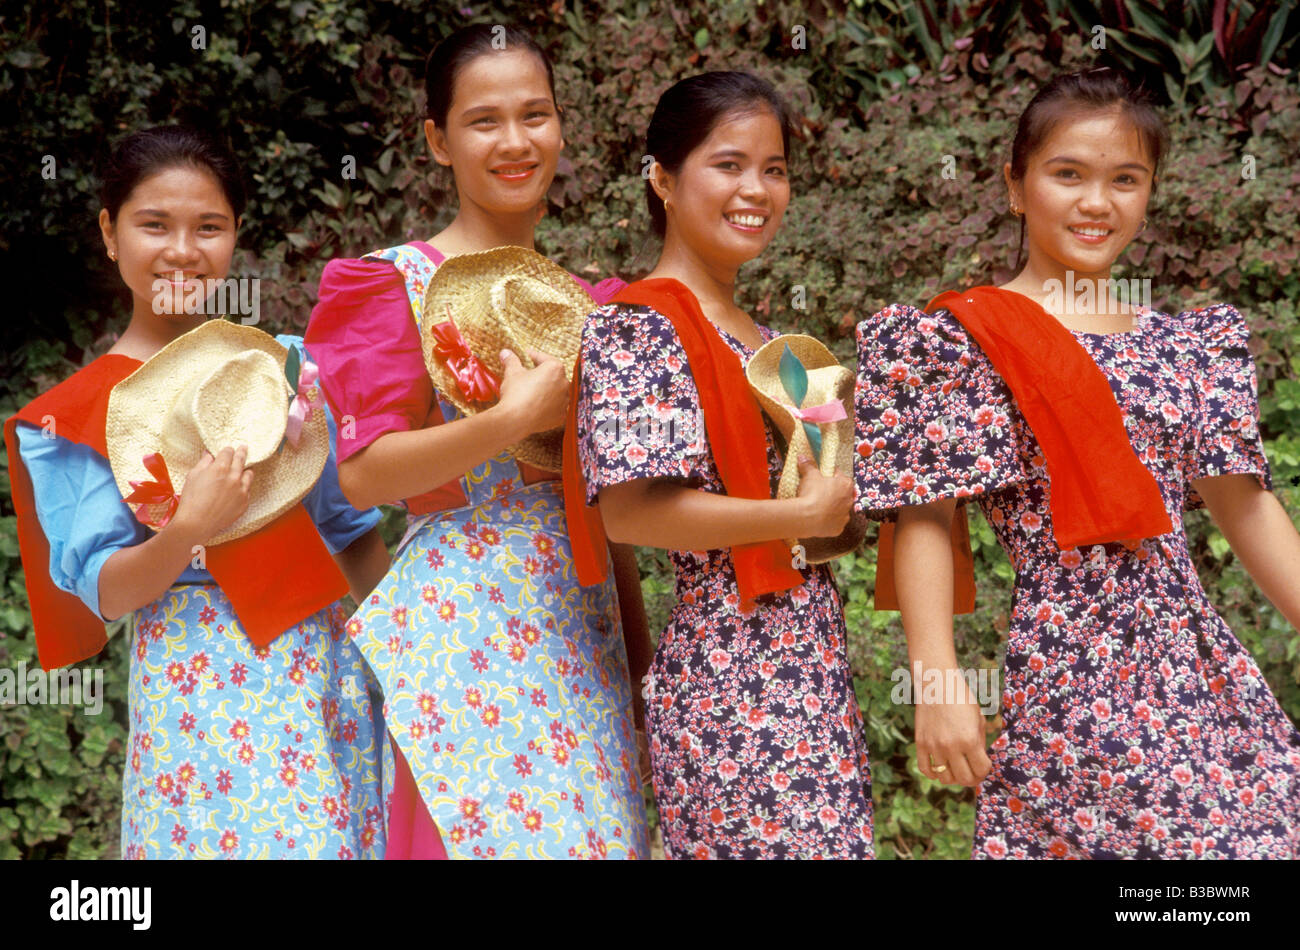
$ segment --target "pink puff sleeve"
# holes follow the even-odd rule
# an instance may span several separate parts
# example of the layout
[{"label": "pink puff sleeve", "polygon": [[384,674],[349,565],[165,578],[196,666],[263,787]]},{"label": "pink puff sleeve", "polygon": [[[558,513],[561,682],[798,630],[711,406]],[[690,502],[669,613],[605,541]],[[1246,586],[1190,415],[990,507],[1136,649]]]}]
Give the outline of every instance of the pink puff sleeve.
[{"label": "pink puff sleeve", "polygon": [[328,263],[322,275],[318,300],[303,338],[320,370],[320,382],[339,426],[337,457],[340,463],[388,432],[413,430],[425,427],[434,397],[402,274],[389,261],[340,258]]}]

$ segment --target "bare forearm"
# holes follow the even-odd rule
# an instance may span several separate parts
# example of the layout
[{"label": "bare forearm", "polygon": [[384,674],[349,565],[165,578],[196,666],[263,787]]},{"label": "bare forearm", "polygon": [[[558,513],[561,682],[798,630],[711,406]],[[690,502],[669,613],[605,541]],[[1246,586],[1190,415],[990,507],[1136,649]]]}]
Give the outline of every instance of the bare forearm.
[{"label": "bare forearm", "polygon": [[417,430],[385,433],[364,449],[339,464],[340,487],[351,504],[359,509],[390,503],[427,492],[458,478],[466,472],[494,457],[527,435],[515,418],[498,406],[445,424]]},{"label": "bare forearm", "polygon": [[609,538],[619,543],[676,550],[714,550],[742,544],[796,537],[807,533],[808,518],[801,499],[748,499],[713,493],[669,483],[648,480],[611,486],[602,490],[600,500],[603,521]]},{"label": "bare forearm", "polygon": [[101,614],[107,620],[115,620],[158,599],[174,584],[194,556],[194,547],[199,543],[190,531],[175,521],[143,543],[120,550],[109,557],[101,569],[98,581]]},{"label": "bare forearm", "polygon": [[932,505],[901,509],[895,533],[895,584],[911,662],[920,662],[923,668],[935,667],[951,669],[957,666],[952,627],[953,595],[953,562],[950,535],[954,511],[951,502],[939,502]]},{"label": "bare forearm", "polygon": [[620,610],[621,622],[626,649],[631,685],[634,716],[638,728],[644,728],[644,713],[641,682],[651,663],[653,654],[645,612],[639,571],[633,547],[621,544],[609,544]]},{"label": "bare forearm", "polygon": [[1231,490],[1215,493],[1199,485],[1217,524],[1232,548],[1261,591],[1295,629],[1300,630],[1300,539],[1290,517],[1274,494],[1256,484],[1248,486],[1231,486]]},{"label": "bare forearm", "polygon": [[378,530],[372,529],[355,540],[348,547],[334,555],[334,559],[347,580],[352,598],[360,604],[378,584],[388,570],[391,558]]},{"label": "bare forearm", "polygon": [[[923,506],[901,509],[895,536],[895,583],[912,664],[920,664],[922,682],[931,682],[925,671],[936,669],[946,671],[957,669],[952,622],[953,594],[953,559],[950,535],[953,518],[956,504],[949,498]],[[983,717],[961,679],[954,694],[945,687],[938,703],[921,691],[914,715],[918,769],[931,780],[974,787],[988,775],[991,765],[984,749],[985,734]],[[920,690],[920,683],[913,681],[913,690]]]}]

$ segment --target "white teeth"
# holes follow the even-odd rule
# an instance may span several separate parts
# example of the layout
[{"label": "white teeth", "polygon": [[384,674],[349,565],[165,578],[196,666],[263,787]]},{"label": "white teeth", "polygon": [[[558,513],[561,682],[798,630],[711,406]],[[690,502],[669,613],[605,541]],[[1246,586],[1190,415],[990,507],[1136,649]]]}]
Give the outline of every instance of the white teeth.
[{"label": "white teeth", "polygon": [[1070,228],[1074,232],[1082,235],[1089,236],[1103,237],[1110,233],[1110,229],[1080,228]]},{"label": "white teeth", "polygon": [[740,215],[730,214],[725,216],[729,221],[743,227],[762,227],[765,222],[765,218],[760,216],[752,215]]}]

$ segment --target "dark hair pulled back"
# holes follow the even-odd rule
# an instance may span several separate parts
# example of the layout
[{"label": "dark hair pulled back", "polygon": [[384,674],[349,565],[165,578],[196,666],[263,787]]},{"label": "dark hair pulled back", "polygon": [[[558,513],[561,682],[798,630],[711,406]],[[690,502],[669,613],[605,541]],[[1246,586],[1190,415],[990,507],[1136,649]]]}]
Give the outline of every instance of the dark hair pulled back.
[{"label": "dark hair pulled back", "polygon": [[556,101],[553,70],[550,58],[528,33],[516,27],[505,25],[476,24],[459,29],[441,41],[427,57],[425,69],[426,118],[431,119],[438,128],[445,129],[449,110],[454,94],[454,85],[459,72],[478,56],[507,49],[524,49],[537,56],[545,68],[552,99]]},{"label": "dark hair pulled back", "polygon": [[[720,121],[730,116],[770,109],[780,123],[784,155],[789,156],[792,121],[789,107],[769,82],[753,74],[737,71],[712,71],[692,76],[678,82],[660,96],[647,130],[645,152],[670,173],[677,173],[691,152],[706,140]],[[666,232],[666,214],[663,202],[655,192],[648,178],[645,184],[647,206],[655,233],[662,238]]]},{"label": "dark hair pulled back", "polygon": [[[1168,148],[1169,134],[1153,97],[1144,86],[1124,72],[1110,67],[1095,67],[1056,75],[1036,93],[1019,117],[1010,160],[1012,180],[1021,181],[1026,174],[1029,160],[1061,121],[1072,115],[1118,108],[1137,130],[1152,164],[1152,195],[1156,186],[1155,175]],[[1019,247],[1024,243],[1024,219],[1021,215]]]},{"label": "dark hair pulled back", "polygon": [[174,167],[185,166],[208,171],[217,179],[238,221],[246,207],[246,193],[239,164],[228,146],[218,138],[192,126],[168,125],[143,129],[131,133],[115,143],[101,169],[99,195],[103,207],[108,211],[110,220],[115,221],[122,206],[142,180]]}]

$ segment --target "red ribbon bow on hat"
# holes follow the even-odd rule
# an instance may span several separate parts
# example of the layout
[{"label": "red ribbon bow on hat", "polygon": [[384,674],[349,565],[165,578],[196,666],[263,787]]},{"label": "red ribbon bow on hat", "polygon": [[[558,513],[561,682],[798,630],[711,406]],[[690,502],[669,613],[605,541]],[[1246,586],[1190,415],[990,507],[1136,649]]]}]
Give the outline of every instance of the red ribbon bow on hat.
[{"label": "red ribbon bow on hat", "polygon": [[477,402],[485,402],[499,397],[500,392],[498,380],[472,352],[453,321],[448,307],[448,319],[433,326],[431,332],[435,343],[434,352],[455,378],[459,389],[466,399]]},{"label": "red ribbon bow on hat", "polygon": [[[143,457],[143,464],[156,481],[140,480],[128,480],[133,490],[123,501],[139,506],[135,512],[137,520],[144,524],[161,529],[167,525],[177,511],[180,495],[174,491],[163,457],[158,453],[152,453]],[[161,505],[165,508],[160,517],[151,514],[154,508]]]}]

